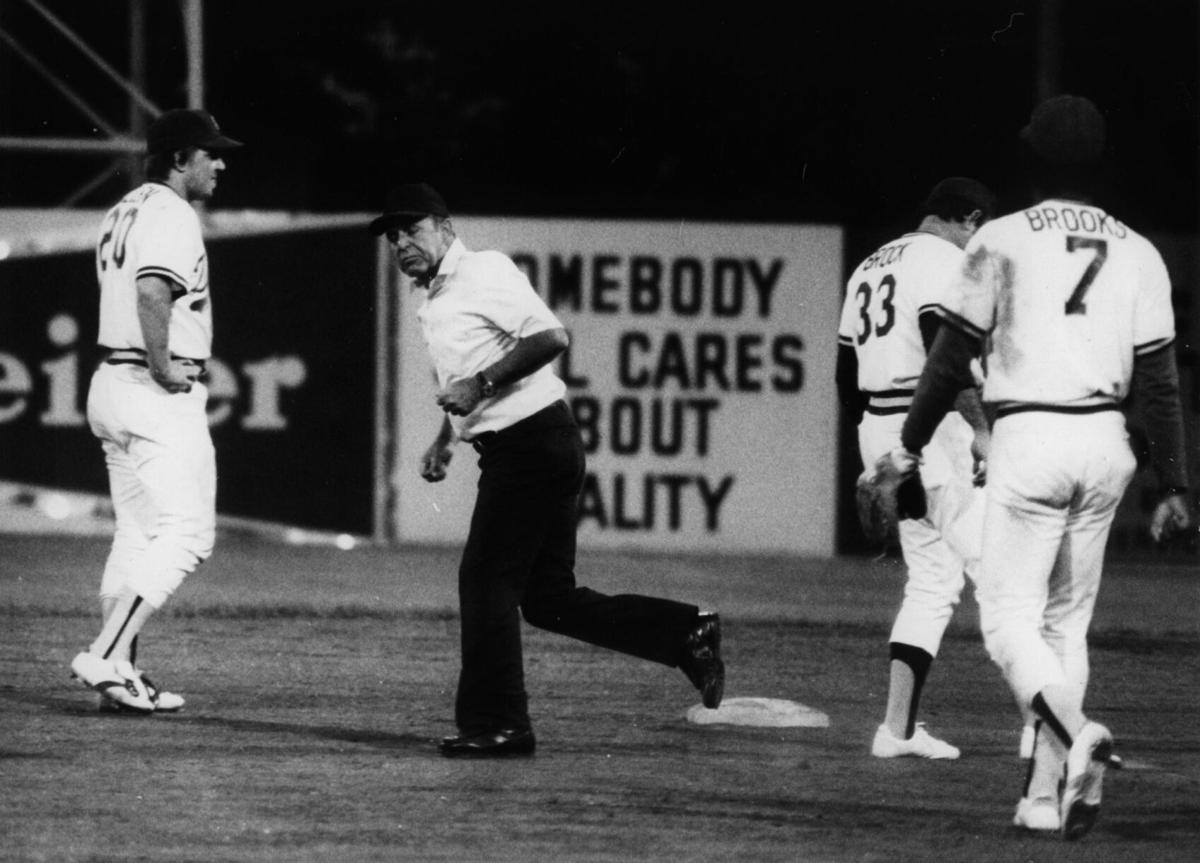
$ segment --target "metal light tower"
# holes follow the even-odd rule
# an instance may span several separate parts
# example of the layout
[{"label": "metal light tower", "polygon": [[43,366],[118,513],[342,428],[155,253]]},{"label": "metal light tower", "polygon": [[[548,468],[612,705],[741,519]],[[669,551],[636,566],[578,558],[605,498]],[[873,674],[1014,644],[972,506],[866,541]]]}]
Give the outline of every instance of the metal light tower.
[{"label": "metal light tower", "polygon": [[[102,117],[86,98],[75,91],[54,70],[52,63],[45,62],[27,49],[19,37],[0,27],[0,50],[7,50],[25,63],[104,134],[104,138],[72,138],[49,136],[0,136],[0,152],[27,152],[110,157],[104,169],[68,197],[62,206],[69,206],[106,181],[124,165],[135,178],[141,175],[141,156],[147,119],[160,116],[163,110],[145,95],[146,27],[145,0],[127,0],[129,13],[129,69],[125,75],[114,68],[80,35],[51,11],[41,0],[22,0],[59,34],[60,38],[81,53],[106,78],[128,96],[128,110],[125,127],[121,128]],[[188,107],[202,107],[204,94],[203,24],[203,0],[179,0],[187,54],[186,88]]]}]

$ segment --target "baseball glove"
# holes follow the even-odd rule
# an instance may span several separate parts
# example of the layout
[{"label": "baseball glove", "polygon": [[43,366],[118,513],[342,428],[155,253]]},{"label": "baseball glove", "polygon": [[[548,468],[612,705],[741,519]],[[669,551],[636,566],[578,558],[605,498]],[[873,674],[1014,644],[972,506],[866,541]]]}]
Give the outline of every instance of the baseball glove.
[{"label": "baseball glove", "polygon": [[856,482],[856,499],[858,518],[865,534],[872,542],[884,542],[897,536],[899,520],[924,517],[927,510],[926,498],[919,471],[919,459],[900,447],[882,456],[862,473]]}]

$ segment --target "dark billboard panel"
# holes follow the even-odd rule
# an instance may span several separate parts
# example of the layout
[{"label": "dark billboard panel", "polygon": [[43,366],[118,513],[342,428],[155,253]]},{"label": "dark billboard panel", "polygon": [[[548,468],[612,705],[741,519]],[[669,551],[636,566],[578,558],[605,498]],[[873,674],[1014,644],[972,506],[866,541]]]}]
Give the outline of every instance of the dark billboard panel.
[{"label": "dark billboard panel", "polygon": [[[376,245],[361,227],[208,237],[214,308],[214,359],[209,368],[209,418],[218,455],[218,509],[219,513],[324,530],[371,535],[376,521]],[[107,481],[100,449],[87,427],[84,413],[88,381],[95,362],[98,292],[91,250],[0,261],[0,479],[105,494]]]}]

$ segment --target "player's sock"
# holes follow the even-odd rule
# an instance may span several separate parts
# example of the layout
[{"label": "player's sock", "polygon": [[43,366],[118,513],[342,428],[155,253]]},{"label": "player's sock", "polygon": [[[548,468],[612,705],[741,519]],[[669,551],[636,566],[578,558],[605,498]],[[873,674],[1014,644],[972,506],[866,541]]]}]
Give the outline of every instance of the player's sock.
[{"label": "player's sock", "polygon": [[123,590],[95,641],[90,646],[89,651],[104,658],[119,661],[126,659],[130,654],[132,642],[155,609],[139,595],[127,590]]},{"label": "player's sock", "polygon": [[[1068,727],[1068,712],[1061,707],[1057,710],[1051,708],[1051,702],[1055,693],[1051,692],[1051,686],[1036,694],[1032,700],[1032,707],[1034,712],[1064,745],[1069,750],[1073,743],[1073,735]],[[1078,721],[1072,723],[1077,728],[1083,726],[1084,720],[1081,712],[1075,711],[1078,715]]]},{"label": "player's sock", "polygon": [[[106,623],[111,616],[119,600],[118,596],[109,595],[101,597],[102,621]],[[129,651],[127,656],[121,656],[115,655],[109,658],[119,661],[123,659],[129,661],[131,665],[136,666],[138,637],[136,634],[130,642]]]},{"label": "player's sock", "polygon": [[891,661],[891,681],[889,691],[888,715],[886,723],[894,735],[903,718],[903,739],[911,738],[915,730],[919,704],[924,684],[934,657],[922,648],[898,642],[891,642],[889,646]]}]

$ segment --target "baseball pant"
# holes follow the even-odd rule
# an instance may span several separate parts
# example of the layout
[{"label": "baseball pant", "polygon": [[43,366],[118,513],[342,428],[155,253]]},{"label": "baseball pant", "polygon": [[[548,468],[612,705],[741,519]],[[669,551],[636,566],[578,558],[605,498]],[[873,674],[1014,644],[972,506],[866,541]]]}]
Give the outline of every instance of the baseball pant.
[{"label": "baseball pant", "polygon": [[88,421],[105,454],[116,524],[114,539],[101,582],[101,598],[115,597],[124,586],[131,589],[153,607],[160,608],[191,572],[212,553],[215,535],[216,460],[206,417],[207,389],[195,383],[189,393],[168,393],[151,380],[148,369],[135,365],[102,363],[93,376],[87,402]]},{"label": "baseball pant", "polygon": [[1123,414],[1113,410],[1083,415],[1036,411],[1017,413],[998,419],[994,428],[988,478],[983,554],[977,588],[985,646],[1003,673],[1019,703],[1029,705],[1036,694],[1049,685],[1067,685],[1078,692],[1081,705],[1088,678],[1087,635],[1100,582],[1105,547],[1115,512],[1137,464],[1129,447]]},{"label": "baseball pant", "polygon": [[534,626],[665,665],[677,666],[686,636],[694,626],[698,607],[673,601],[631,594],[608,596],[575,584],[577,501],[586,469],[580,433],[568,406],[560,401],[504,430],[486,435],[478,444],[481,473],[469,533],[459,569],[462,663],[456,700],[456,723],[464,735],[501,728],[529,729],[530,723],[523,669],[520,616]]},{"label": "baseball pant", "polygon": [[[973,575],[980,553],[984,501],[982,490],[973,486],[970,448],[972,433],[969,425],[956,414],[947,415],[923,453],[921,473],[928,501],[926,518],[902,520],[898,527],[901,548],[907,571],[904,596],[888,641],[918,647],[935,657],[965,583],[964,574]],[[859,426],[859,443],[864,465],[871,466],[878,458],[898,446],[905,414],[878,415],[867,413]]]}]

